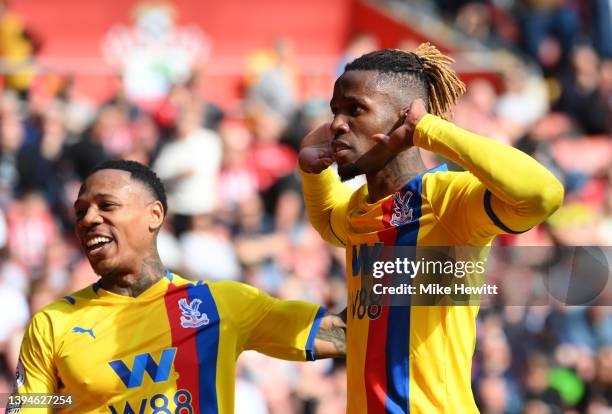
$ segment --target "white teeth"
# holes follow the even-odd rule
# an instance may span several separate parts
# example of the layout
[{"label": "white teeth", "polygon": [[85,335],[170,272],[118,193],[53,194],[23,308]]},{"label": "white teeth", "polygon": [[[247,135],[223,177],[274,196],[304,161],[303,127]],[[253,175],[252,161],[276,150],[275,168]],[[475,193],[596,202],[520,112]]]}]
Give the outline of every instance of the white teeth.
[{"label": "white teeth", "polygon": [[100,236],[94,238],[89,240],[86,244],[87,247],[90,247],[97,244],[102,243],[106,243],[111,241],[111,239],[106,237]]}]

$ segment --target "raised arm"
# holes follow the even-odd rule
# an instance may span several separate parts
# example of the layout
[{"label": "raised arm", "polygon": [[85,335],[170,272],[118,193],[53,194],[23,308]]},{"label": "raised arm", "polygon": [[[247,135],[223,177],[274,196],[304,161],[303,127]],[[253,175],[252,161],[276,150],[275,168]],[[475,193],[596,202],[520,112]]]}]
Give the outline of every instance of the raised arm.
[{"label": "raised arm", "polygon": [[310,221],[313,226],[325,240],[336,246],[343,247],[346,243],[346,232],[345,228],[346,208],[352,192],[351,188],[341,183],[339,178],[329,166],[333,161],[330,144],[331,136],[329,129],[329,124],[324,124],[307,135],[303,140],[299,156],[299,166],[302,179],[302,185],[307,213]]},{"label": "raised arm", "polygon": [[530,156],[517,149],[464,130],[447,121],[432,115],[425,115],[417,125],[414,136],[414,145],[437,153],[460,165],[475,176],[487,188],[484,197],[485,210],[494,223],[509,233],[525,231],[544,220],[560,206],[563,200],[564,188],[554,175]]},{"label": "raised arm", "polygon": [[[502,232],[515,233],[525,231],[544,220],[562,204],[564,191],[562,185],[552,173],[530,156],[517,149],[464,130],[451,123],[433,115],[426,113],[422,100],[415,100],[407,114],[404,124],[388,137],[378,136],[380,140],[388,145],[397,147],[414,145],[441,155],[460,165],[474,176],[484,187],[482,199],[477,201],[485,210],[487,215]],[[475,187],[471,189],[476,193],[479,189]]]}]

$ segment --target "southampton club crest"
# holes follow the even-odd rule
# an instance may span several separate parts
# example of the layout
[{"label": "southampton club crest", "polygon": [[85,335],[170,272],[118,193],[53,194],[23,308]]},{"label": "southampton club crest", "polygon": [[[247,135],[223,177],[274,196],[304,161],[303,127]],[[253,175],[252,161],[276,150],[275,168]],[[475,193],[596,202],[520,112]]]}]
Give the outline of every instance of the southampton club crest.
[{"label": "southampton club crest", "polygon": [[177,25],[177,12],[172,1],[162,0],[144,0],[135,4],[132,14],[134,18],[133,24],[129,26],[118,23],[109,28],[102,41],[102,51],[107,63],[121,72],[126,94],[129,98],[144,101],[164,99],[174,84],[185,82],[191,77],[193,67],[207,61],[210,53],[212,43],[207,35],[196,25]]},{"label": "southampton club crest", "polygon": [[393,199],[394,203],[394,211],[391,218],[390,223],[393,226],[399,226],[403,224],[408,223],[412,221],[413,213],[413,209],[409,207],[409,202],[414,193],[407,191],[402,197],[401,192],[397,191],[394,195]]},{"label": "southampton club crest", "polygon": [[199,307],[202,302],[200,299],[193,299],[189,304],[185,298],[181,298],[178,302],[179,307],[182,313],[180,318],[181,326],[184,328],[197,328],[209,324],[209,319],[206,313],[199,312]]}]

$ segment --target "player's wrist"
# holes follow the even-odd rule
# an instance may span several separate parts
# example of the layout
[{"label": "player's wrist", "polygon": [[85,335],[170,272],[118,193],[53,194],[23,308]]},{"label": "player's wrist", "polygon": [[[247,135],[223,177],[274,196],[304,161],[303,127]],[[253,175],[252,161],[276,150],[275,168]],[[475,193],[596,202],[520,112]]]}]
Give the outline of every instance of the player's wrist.
[{"label": "player's wrist", "polygon": [[433,121],[434,124],[439,118],[434,115],[426,113],[420,117],[416,123],[411,137],[411,145],[426,149],[428,140],[428,134]]}]

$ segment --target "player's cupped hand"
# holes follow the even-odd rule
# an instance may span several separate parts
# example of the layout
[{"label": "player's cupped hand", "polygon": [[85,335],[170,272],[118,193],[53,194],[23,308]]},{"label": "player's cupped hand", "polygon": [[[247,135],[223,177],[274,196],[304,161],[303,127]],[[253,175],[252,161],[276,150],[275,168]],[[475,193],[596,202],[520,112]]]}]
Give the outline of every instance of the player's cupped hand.
[{"label": "player's cupped hand", "polygon": [[413,134],[417,124],[427,112],[423,99],[417,98],[411,104],[409,108],[401,112],[396,123],[388,134],[375,134],[372,139],[385,146],[388,151],[393,154],[398,154],[409,147],[413,146]]},{"label": "player's cupped hand", "polygon": [[298,158],[299,165],[302,171],[309,173],[319,173],[329,166],[334,162],[333,153],[331,148],[332,134],[330,130],[330,123],[325,123],[315,129],[305,136],[302,142]]}]

